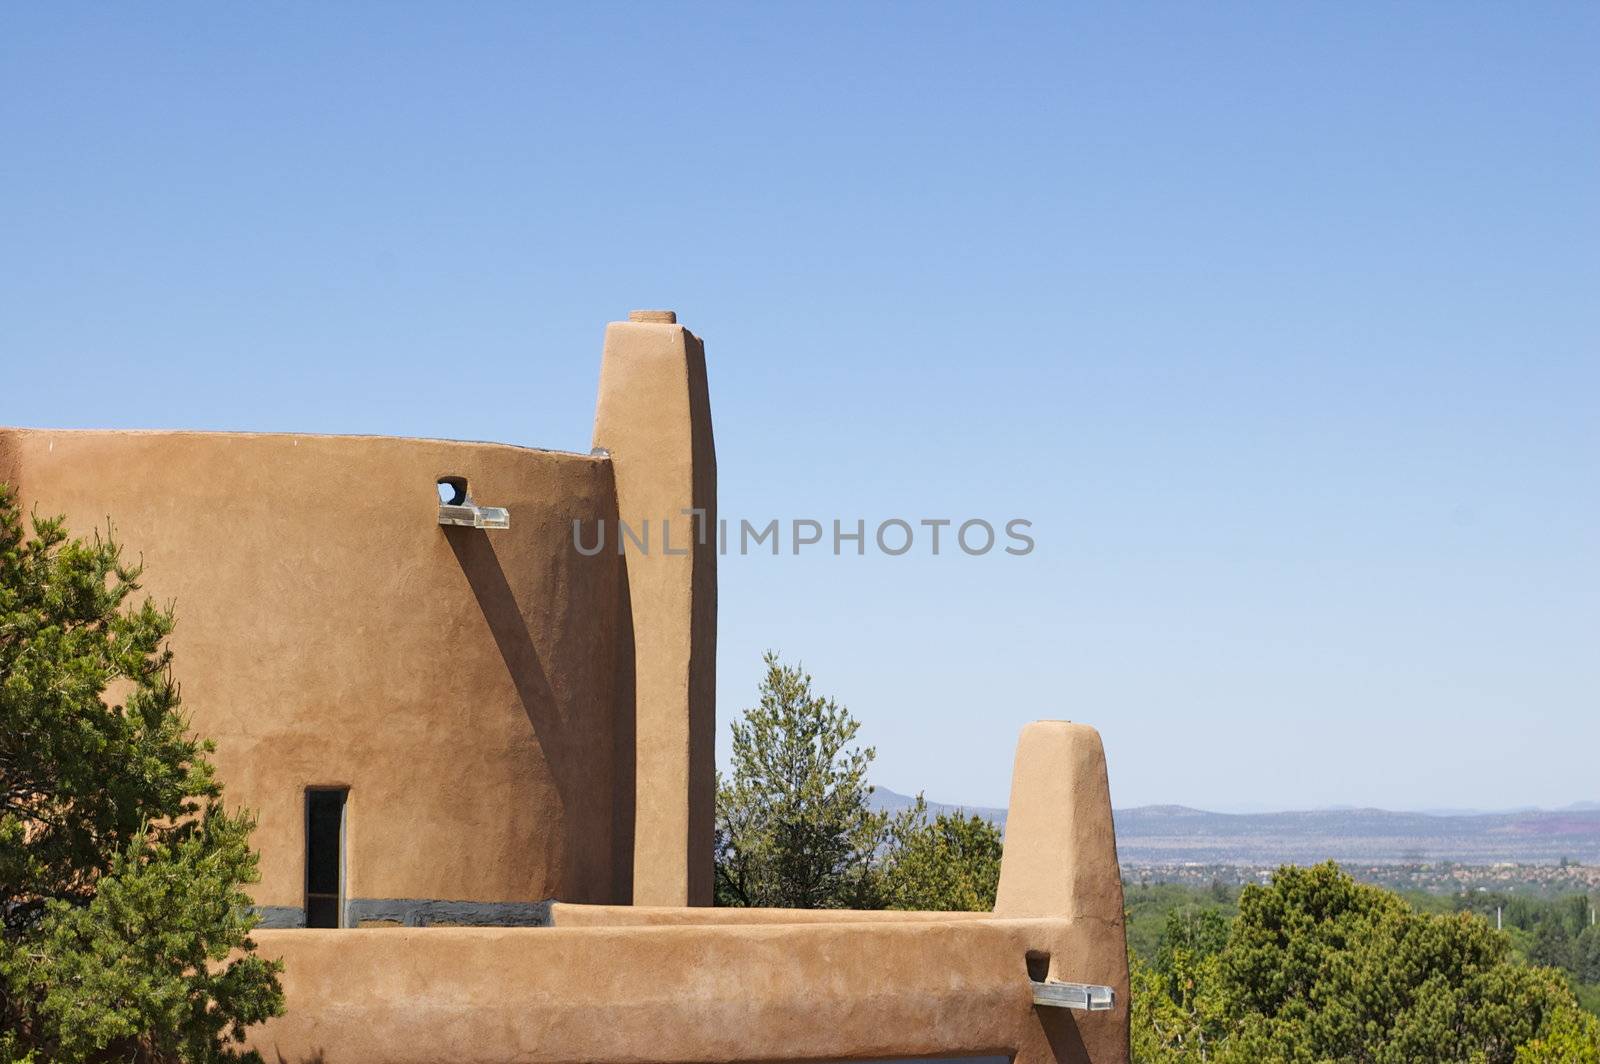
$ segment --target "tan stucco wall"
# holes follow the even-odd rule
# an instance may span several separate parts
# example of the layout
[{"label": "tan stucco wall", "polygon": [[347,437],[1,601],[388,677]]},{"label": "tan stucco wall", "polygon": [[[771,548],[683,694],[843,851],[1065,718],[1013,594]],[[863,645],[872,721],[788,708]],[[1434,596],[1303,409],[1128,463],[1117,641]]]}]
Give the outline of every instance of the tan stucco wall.
[{"label": "tan stucco wall", "polygon": [[[0,430],[0,478],[19,486],[22,502],[44,514],[66,513],[77,535],[113,520],[128,557],[144,559],[146,591],[177,608],[176,669],[196,731],[213,739],[228,800],[258,812],[262,881],[254,893],[262,906],[300,907],[303,900],[303,789],[309,785],[347,785],[347,895],[351,898],[626,901],[630,886],[632,789],[615,766],[631,762],[631,656],[621,562],[612,552],[586,559],[571,547],[571,521],[615,515],[613,472],[607,459],[486,444],[376,438],[194,433]],[[511,509],[509,531],[440,528],[435,480],[446,474],[466,476],[477,501]]]},{"label": "tan stucco wall", "polygon": [[703,344],[668,311],[640,312],[607,327],[595,418],[594,445],[609,452],[616,474],[619,515],[644,548],[613,527],[608,544],[626,542],[627,581],[636,651],[636,786],[638,794],[633,903],[652,905],[711,905],[713,885],[715,686],[717,543],[716,463]]},{"label": "tan stucco wall", "polygon": [[1085,952],[1053,954],[1047,974],[1054,980],[1111,985],[1118,1001],[1115,1010],[1083,1016],[1078,1025],[1091,1059],[1097,1062],[1127,1060],[1129,981],[1125,936],[1124,898],[1116,846],[1107,764],[1099,732],[1087,725],[1063,721],[1036,721],[1024,727],[1016,750],[995,913],[996,917],[1057,917],[1069,919],[1091,945]]},{"label": "tan stucco wall", "polygon": [[[1019,743],[1011,819],[1022,818],[1002,857],[1002,899],[1011,911],[988,914],[844,912],[554,905],[552,928],[259,932],[262,953],[285,960],[286,1015],[252,1031],[249,1042],[269,1059],[326,1060],[332,1064],[399,1064],[606,1061],[706,1062],[880,1059],[899,1056],[1009,1055],[1021,1063],[1126,1064],[1128,1054],[1127,977],[1120,884],[1115,867],[1107,777],[1098,734],[1083,725],[1043,721],[1025,729]],[[1056,980],[1113,985],[1119,1004],[1109,1012],[1086,1013],[1033,1005],[1029,954]]]},{"label": "tan stucco wall", "polygon": [[286,1015],[252,1031],[249,1043],[269,1060],[325,1060],[330,1064],[503,1064],[507,1062],[659,1062],[883,1059],[896,1056],[1015,1055],[1019,1062],[1063,1061],[1114,1064],[1127,1056],[1088,1056],[1078,1014],[1034,1008],[1025,966],[1030,949],[1069,956],[1094,950],[1090,931],[1062,920],[980,920],[820,923],[761,926],[496,929],[461,928],[257,932],[263,954],[285,959]]}]

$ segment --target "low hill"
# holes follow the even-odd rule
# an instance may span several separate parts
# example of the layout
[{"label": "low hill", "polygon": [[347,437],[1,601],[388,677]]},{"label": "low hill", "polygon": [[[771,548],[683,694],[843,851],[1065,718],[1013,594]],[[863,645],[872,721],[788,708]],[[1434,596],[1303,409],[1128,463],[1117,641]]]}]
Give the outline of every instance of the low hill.
[{"label": "low hill", "polygon": [[[1600,803],[1580,802],[1560,810],[1427,813],[1358,808],[1246,814],[1217,813],[1178,805],[1144,806],[1114,811],[1120,860],[1128,865],[1184,863],[1252,865],[1303,864],[1332,859],[1345,863],[1408,864],[1445,861],[1478,865],[1500,863],[1554,863],[1564,858],[1579,864],[1600,865]],[[1005,826],[1005,809],[927,802],[931,813],[963,810]],[[872,798],[877,808],[896,810],[909,806],[914,798],[879,787]]]},{"label": "low hill", "polygon": [[1554,863],[1564,858],[1582,864],[1600,864],[1600,810],[1584,809],[1443,815],[1362,809],[1246,814],[1222,814],[1176,806],[1147,806],[1115,812],[1120,860],[1129,864],[1189,862],[1266,865],[1283,862],[1310,863],[1331,858],[1346,863]]},{"label": "low hill", "polygon": [[[929,815],[961,813],[967,815],[978,815],[1004,829],[1007,809],[968,805],[964,806],[927,800],[926,804]],[[869,802],[874,809],[897,812],[914,805],[915,797],[877,786]]]}]

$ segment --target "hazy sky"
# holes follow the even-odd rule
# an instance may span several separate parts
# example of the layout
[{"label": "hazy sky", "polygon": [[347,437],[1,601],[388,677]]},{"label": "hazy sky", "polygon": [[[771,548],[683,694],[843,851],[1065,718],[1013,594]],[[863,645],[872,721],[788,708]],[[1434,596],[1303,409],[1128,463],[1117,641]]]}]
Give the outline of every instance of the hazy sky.
[{"label": "hazy sky", "polygon": [[6,5],[0,22],[0,423],[77,427],[185,427],[463,437],[587,451],[603,324],[636,307],[670,307],[707,341],[723,513],[734,518],[1032,520],[1033,554],[728,557],[721,570],[719,729],[753,698],[764,648],[801,661],[862,720],[881,784],[947,801],[1005,802],[1017,729],[1031,718],[1068,716],[1102,728],[1118,805],[1173,802],[1227,809],[1354,803],[1396,807],[1553,805],[1600,795],[1600,7],[1584,4],[1009,5],[278,5]]}]

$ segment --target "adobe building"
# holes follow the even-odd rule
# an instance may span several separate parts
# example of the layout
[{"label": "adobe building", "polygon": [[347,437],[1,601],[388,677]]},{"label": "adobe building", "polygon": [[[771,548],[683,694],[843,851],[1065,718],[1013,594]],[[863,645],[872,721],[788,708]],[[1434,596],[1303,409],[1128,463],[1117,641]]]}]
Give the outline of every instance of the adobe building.
[{"label": "adobe building", "polygon": [[[716,546],[716,469],[703,344],[668,312],[642,312],[607,326],[592,452],[581,454],[482,443],[369,437],[0,428],[0,479],[17,487],[23,506],[68,515],[79,532],[110,517],[129,555],[143,557],[147,592],[178,607],[174,645],[195,730],[211,738],[229,799],[258,813],[260,950],[285,961],[286,1015],[250,1031],[265,1059],[360,1064],[837,1060],[972,1055],[1109,1064],[1128,1060],[1127,973],[1121,889],[1103,750],[1093,728],[1059,721],[1028,725],[1018,744],[998,901],[993,914],[713,909]],[[573,526],[618,528],[653,529],[652,549],[577,550]]]}]

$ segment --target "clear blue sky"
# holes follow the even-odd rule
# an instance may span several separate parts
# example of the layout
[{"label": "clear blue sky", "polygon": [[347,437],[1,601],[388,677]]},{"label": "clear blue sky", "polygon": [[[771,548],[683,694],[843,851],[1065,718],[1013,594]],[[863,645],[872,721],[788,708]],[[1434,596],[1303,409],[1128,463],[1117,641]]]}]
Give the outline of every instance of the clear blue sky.
[{"label": "clear blue sky", "polygon": [[587,450],[603,324],[636,307],[670,307],[707,340],[724,512],[735,517],[1029,517],[1039,546],[1030,557],[727,558],[721,571],[720,729],[753,697],[764,647],[800,660],[862,720],[881,784],[947,801],[1004,802],[1016,730],[1034,717],[1080,718],[1103,729],[1117,804],[1173,802],[1228,809],[1355,803],[1395,807],[1557,805],[1600,794],[1600,7],[1590,4],[1000,5],[347,5],[10,5],[0,20],[0,423],[439,435]]}]

